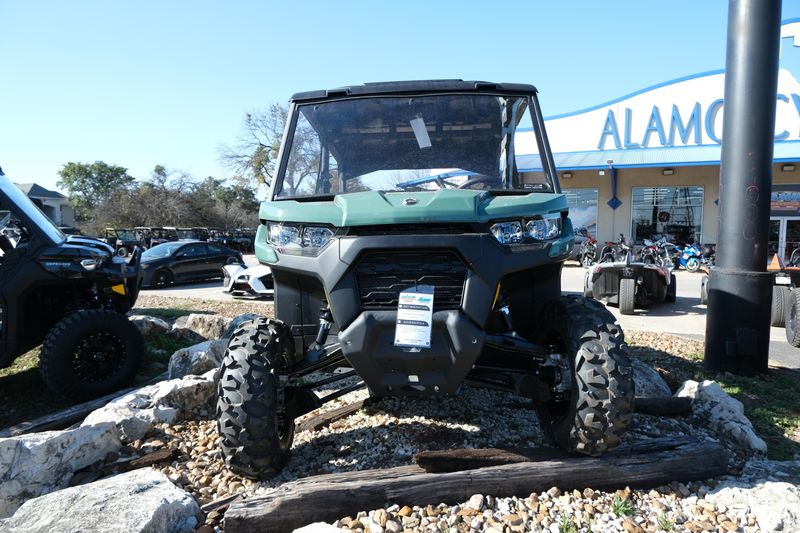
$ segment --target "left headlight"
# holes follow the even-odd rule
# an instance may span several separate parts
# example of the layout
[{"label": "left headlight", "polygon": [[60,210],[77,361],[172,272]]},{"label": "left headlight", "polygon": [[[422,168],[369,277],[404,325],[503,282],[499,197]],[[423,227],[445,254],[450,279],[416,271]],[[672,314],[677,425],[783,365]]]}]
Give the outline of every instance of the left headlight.
[{"label": "left headlight", "polygon": [[317,255],[332,239],[335,233],[330,229],[323,226],[309,226],[275,223],[268,223],[267,242],[283,253],[298,255]]},{"label": "left headlight", "polygon": [[494,224],[490,227],[490,231],[500,244],[513,244],[533,241],[538,242],[552,240],[558,238],[562,232],[562,222],[561,213],[551,215],[539,216],[527,219],[499,222]]}]

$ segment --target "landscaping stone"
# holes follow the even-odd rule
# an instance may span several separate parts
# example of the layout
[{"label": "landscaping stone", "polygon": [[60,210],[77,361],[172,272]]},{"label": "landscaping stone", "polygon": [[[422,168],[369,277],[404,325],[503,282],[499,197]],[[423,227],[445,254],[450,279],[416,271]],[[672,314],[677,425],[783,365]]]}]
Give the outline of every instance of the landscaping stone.
[{"label": "landscaping stone", "polygon": [[214,370],[219,368],[227,346],[227,340],[209,340],[177,351],[172,355],[169,361],[168,372],[169,379],[174,379],[181,378],[188,375],[200,375],[210,370]]},{"label": "landscaping stone", "polygon": [[740,477],[726,479],[704,498],[718,508],[722,506],[732,509],[748,509],[753,515],[761,531],[800,531],[800,461],[790,461],[784,462],[761,460],[752,460],[747,463]]},{"label": "landscaping stone", "polygon": [[134,315],[129,317],[129,319],[137,328],[144,337],[152,337],[167,334],[171,328],[169,324],[164,320],[160,318],[144,315]]},{"label": "landscaping stone", "polygon": [[221,338],[225,330],[227,323],[226,319],[218,315],[192,313],[192,314],[178,318],[172,328],[173,334],[181,338],[189,338],[193,337],[187,332],[193,332],[203,339],[207,339],[212,340]]},{"label": "landscaping stone", "polygon": [[65,489],[27,501],[11,518],[0,524],[0,529],[9,533],[22,532],[63,532],[142,533],[193,531],[197,524],[197,519],[200,509],[194,498],[171,483],[164,474],[146,468],[115,476],[84,485]]},{"label": "landscaping stone", "polygon": [[700,383],[688,379],[681,387],[675,395],[679,397],[688,397],[694,399],[694,417],[717,435],[720,439],[731,442],[738,449],[749,455],[765,454],[767,450],[767,445],[761,438],[757,436],[750,421],[744,414],[744,409],[742,403],[728,395],[716,382],[707,380]]},{"label": "landscaping stone", "polygon": [[635,392],[637,397],[660,398],[668,398],[672,396],[672,392],[667,384],[659,374],[648,365],[637,358],[633,357],[631,359],[633,370],[633,378],[635,386]]},{"label": "landscaping stone", "polygon": [[121,440],[126,443],[141,439],[155,423],[172,423],[180,419],[185,418],[201,410],[208,410],[216,397],[216,370],[212,370],[201,376],[192,376],[160,382],[134,391],[89,414],[82,425],[86,426],[103,422],[111,422],[116,424]]},{"label": "landscaping stone", "polygon": [[118,450],[122,446],[114,423],[99,423],[94,425],[86,425],[72,430],[43,432],[0,439],[0,518],[9,516],[28,499],[67,487],[73,475],[76,471],[103,460],[107,454]]}]

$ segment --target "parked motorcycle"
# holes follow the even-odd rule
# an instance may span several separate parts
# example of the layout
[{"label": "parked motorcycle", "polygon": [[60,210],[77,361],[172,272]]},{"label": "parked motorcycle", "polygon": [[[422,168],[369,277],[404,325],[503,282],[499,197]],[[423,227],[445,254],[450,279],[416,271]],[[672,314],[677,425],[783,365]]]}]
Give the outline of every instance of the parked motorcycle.
[{"label": "parked motorcycle", "polygon": [[580,228],[579,233],[586,238],[581,244],[577,259],[584,268],[587,268],[594,264],[596,260],[597,248],[597,240],[591,236],[585,228]]},{"label": "parked motorcycle", "polygon": [[697,272],[703,263],[703,254],[701,249],[695,243],[689,243],[681,249],[681,254],[679,263],[681,267],[690,272]]},{"label": "parked motorcycle", "polygon": [[662,263],[658,248],[655,242],[649,239],[643,239],[643,247],[636,253],[636,260],[646,264],[655,264],[662,265]]},{"label": "parked motorcycle", "polygon": [[624,235],[620,234],[618,242],[606,242],[600,253],[600,257],[598,262],[602,263],[607,262],[618,262],[625,261],[627,255],[632,252],[632,248],[625,240]]}]

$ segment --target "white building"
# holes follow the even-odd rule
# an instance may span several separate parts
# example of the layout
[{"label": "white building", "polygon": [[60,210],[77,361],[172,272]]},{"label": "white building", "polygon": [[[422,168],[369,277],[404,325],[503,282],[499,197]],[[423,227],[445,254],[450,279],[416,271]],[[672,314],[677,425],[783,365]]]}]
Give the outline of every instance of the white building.
[{"label": "white building", "polygon": [[[547,118],[545,122],[562,188],[568,195],[574,227],[586,226],[600,241],[615,240],[621,234],[637,242],[665,233],[683,242],[692,239],[700,243],[715,243],[717,239],[719,208],[719,183],[723,111],[724,69],[671,80],[587,109]],[[783,22],[775,133],[770,241],[770,252],[780,252],[787,256],[800,244],[800,78],[800,18]],[[541,167],[538,156],[532,153],[526,166],[526,156],[519,156],[520,170],[535,174]],[[546,95],[541,96],[546,111]]]},{"label": "white building", "polygon": [[58,226],[73,226],[75,222],[74,209],[70,204],[66,196],[58,192],[49,190],[35,183],[15,184]]}]

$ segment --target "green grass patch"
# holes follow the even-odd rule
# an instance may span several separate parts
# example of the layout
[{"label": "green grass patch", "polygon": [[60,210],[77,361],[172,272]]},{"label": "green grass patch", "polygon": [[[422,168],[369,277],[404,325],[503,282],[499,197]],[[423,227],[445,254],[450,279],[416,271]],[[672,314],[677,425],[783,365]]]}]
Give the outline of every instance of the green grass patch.
[{"label": "green grass patch", "polygon": [[628,499],[622,499],[618,494],[614,496],[612,503],[612,513],[618,516],[629,516],[633,514],[634,508],[632,502]]},{"label": "green grass patch", "polygon": [[175,307],[171,308],[135,308],[132,313],[156,317],[166,320],[173,321],[178,318],[183,316],[187,316],[194,313],[203,313],[203,310],[191,309],[185,304],[179,304]]},{"label": "green grass patch", "polygon": [[[67,408],[80,402],[68,400],[53,392],[46,386],[39,372],[39,349],[35,349],[17,358],[11,366],[0,370],[0,403],[5,406],[0,412],[0,429],[14,425]],[[164,336],[145,339],[143,358],[133,382],[134,386],[142,385],[165,371],[170,357],[177,350],[192,344],[189,342]]]}]

